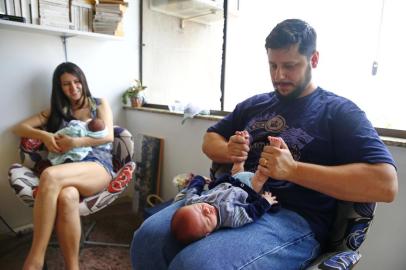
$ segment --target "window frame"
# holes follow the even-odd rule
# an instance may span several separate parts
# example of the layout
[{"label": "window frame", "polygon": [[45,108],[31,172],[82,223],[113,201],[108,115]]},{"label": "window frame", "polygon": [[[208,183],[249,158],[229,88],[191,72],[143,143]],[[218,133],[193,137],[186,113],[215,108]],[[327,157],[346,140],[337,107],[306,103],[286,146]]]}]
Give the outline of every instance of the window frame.
[{"label": "window frame", "polygon": [[[227,46],[227,33],[228,11],[228,0],[223,0],[223,16],[224,20],[223,29],[222,59],[221,64],[220,87],[220,103],[221,110],[210,110],[210,115],[221,116],[225,116],[231,112],[224,110],[225,88],[226,61]],[[144,7],[143,0],[139,1],[139,77],[142,82],[143,76],[143,49],[144,45],[143,34],[143,15]],[[406,139],[406,130],[393,129],[387,128],[382,128],[374,127],[377,132],[380,136],[391,137],[395,138]],[[164,104],[158,104],[150,103],[143,106],[145,107],[159,109],[169,110],[168,105]]]}]

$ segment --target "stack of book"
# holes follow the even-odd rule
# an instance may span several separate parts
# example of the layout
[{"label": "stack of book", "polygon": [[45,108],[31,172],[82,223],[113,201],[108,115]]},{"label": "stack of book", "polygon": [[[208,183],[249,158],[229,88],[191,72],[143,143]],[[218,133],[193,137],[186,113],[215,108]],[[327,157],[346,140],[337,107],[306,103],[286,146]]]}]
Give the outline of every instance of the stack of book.
[{"label": "stack of book", "polygon": [[69,16],[69,0],[39,0],[39,20],[41,25],[50,26],[60,28],[69,29],[72,24],[71,24]]},{"label": "stack of book", "polygon": [[71,0],[71,21],[73,25],[73,29],[75,30],[92,32],[93,16],[93,9],[94,11],[92,0]]},{"label": "stack of book", "polygon": [[128,5],[127,0],[96,0],[95,9],[95,14],[93,22],[93,31],[99,33],[119,36],[123,36],[124,34],[123,32],[122,19]]}]

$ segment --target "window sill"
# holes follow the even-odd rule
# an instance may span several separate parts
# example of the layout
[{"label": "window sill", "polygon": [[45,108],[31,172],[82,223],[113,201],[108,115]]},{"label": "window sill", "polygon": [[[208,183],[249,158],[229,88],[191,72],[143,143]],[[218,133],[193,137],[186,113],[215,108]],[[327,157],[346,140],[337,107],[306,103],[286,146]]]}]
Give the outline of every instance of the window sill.
[{"label": "window sill", "polygon": [[[171,115],[176,115],[182,117],[183,117],[183,113],[174,112],[170,112],[167,108],[164,108],[168,106],[156,106],[148,105],[148,106],[133,108],[135,107],[124,106],[123,108],[127,110],[132,110],[143,111],[147,112],[164,114]],[[386,146],[393,146],[402,147],[406,148],[406,139],[402,138],[386,136],[379,135]],[[193,118],[208,120],[213,121],[217,121],[221,120],[224,116],[225,115],[197,115]],[[377,129],[378,133],[380,133],[380,129]]]},{"label": "window sill", "polygon": [[406,139],[393,137],[381,136],[380,136],[382,140],[385,144],[385,145],[389,146],[393,146],[402,147],[406,148]]},{"label": "window sill", "polygon": [[[171,115],[176,115],[182,117],[183,117],[183,113],[176,112],[172,112],[167,109],[158,108],[148,107],[134,107],[124,106],[123,108],[127,110],[132,110],[143,111],[147,112],[164,114]],[[201,114],[197,115],[193,118],[200,119],[209,120],[213,121],[217,121],[223,118],[223,116],[215,115],[199,115]]]}]

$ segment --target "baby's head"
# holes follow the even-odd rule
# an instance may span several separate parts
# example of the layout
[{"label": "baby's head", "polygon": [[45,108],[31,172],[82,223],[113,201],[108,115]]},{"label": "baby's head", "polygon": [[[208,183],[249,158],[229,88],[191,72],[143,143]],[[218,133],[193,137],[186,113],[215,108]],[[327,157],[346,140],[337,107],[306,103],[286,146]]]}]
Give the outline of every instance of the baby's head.
[{"label": "baby's head", "polygon": [[105,129],[105,125],[103,120],[99,118],[93,118],[92,120],[88,122],[88,129],[93,132],[101,131]]},{"label": "baby's head", "polygon": [[218,221],[218,216],[217,209],[213,206],[207,203],[194,203],[196,204],[187,205],[180,208],[175,212],[172,218],[171,223],[171,231],[175,238],[180,242],[184,244],[188,244],[195,241],[200,239],[206,236],[216,229]]}]

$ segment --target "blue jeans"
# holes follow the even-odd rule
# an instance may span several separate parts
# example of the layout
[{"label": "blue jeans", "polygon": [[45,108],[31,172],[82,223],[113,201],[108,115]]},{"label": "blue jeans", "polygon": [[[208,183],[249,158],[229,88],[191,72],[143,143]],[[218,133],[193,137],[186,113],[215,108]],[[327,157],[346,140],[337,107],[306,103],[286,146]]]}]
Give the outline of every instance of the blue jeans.
[{"label": "blue jeans", "polygon": [[224,270],[239,269],[268,269],[275,270],[304,269],[319,253],[319,244],[306,221],[299,215],[294,212],[282,208],[276,213],[268,213],[255,222],[239,228],[229,229],[223,228],[211,234],[206,237],[187,246],[183,246],[176,242],[170,232],[170,222],[172,215],[176,209],[184,204],[184,200],[181,200],[153,215],[144,222],[139,229],[135,232],[131,247],[131,257],[133,269],[140,270],[161,270],[165,269],[176,270],[215,270],[220,269]]}]

